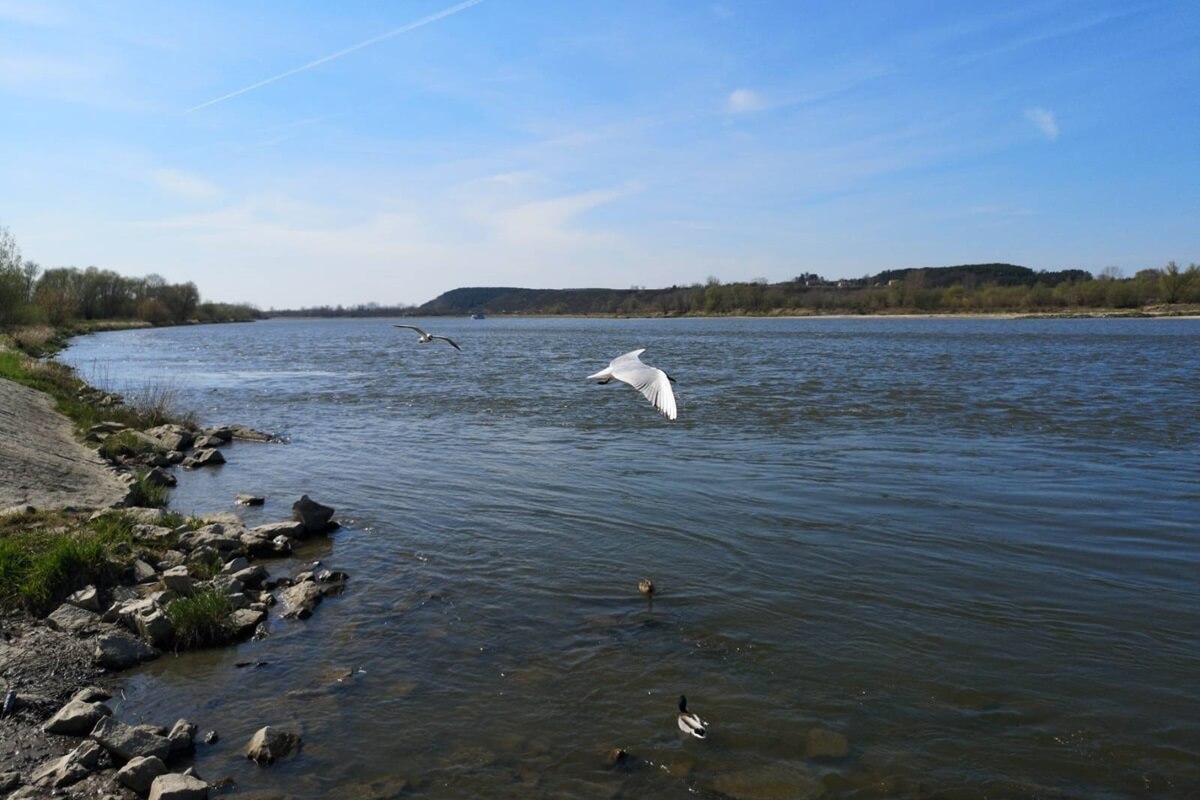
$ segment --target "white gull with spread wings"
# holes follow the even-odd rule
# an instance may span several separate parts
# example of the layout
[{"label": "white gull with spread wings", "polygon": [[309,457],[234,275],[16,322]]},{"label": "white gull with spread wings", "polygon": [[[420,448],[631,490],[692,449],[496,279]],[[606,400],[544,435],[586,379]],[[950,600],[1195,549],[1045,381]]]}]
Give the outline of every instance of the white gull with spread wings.
[{"label": "white gull with spread wings", "polygon": [[622,355],[612,360],[606,369],[588,376],[589,380],[596,379],[603,385],[614,379],[629,384],[642,393],[660,413],[670,420],[675,420],[677,415],[676,404],[671,384],[673,380],[665,371],[645,364],[639,359],[639,355],[646,350],[642,348]]},{"label": "white gull with spread wings", "polygon": [[419,333],[418,342],[424,344],[430,343],[436,339],[444,340],[456,349],[461,351],[461,347],[448,337],[437,335],[433,335],[416,326],[409,325],[393,324],[394,327],[414,330]]}]

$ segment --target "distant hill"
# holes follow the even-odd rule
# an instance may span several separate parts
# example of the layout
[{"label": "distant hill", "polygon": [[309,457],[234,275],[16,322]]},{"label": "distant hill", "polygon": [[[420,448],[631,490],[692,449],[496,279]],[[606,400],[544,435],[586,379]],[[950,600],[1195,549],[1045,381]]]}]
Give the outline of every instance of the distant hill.
[{"label": "distant hill", "polygon": [[[713,283],[655,289],[607,289],[603,288],[533,289],[510,287],[468,287],[451,290],[406,313],[417,315],[519,314],[549,315],[564,314],[622,314],[769,313],[774,310],[799,309],[831,310],[844,307],[850,311],[868,307],[862,297],[876,290],[903,285],[910,294],[958,286],[967,292],[989,286],[1012,287],[1052,287],[1071,282],[1092,280],[1091,274],[1081,270],[1049,272],[1012,264],[1000,263],[889,270],[860,279],[827,280],[811,273],[780,283]],[[907,297],[908,305],[918,305],[915,299]],[[886,308],[904,304],[888,302]],[[871,308],[880,308],[880,303],[870,303]]]}]

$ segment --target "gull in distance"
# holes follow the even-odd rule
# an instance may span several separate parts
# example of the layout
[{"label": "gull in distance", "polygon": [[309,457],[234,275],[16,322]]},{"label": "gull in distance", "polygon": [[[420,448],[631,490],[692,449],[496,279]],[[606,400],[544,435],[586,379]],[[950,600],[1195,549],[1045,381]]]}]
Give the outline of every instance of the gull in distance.
[{"label": "gull in distance", "polygon": [[461,351],[461,347],[448,337],[437,335],[433,335],[416,326],[408,325],[394,324],[393,327],[411,329],[419,333],[418,343],[425,344],[430,343],[437,338],[445,341],[451,345],[457,350]]},{"label": "gull in distance", "polygon": [[601,384],[606,384],[614,378],[632,386],[643,394],[659,412],[669,420],[675,420],[677,415],[675,398],[671,386],[673,379],[663,370],[644,364],[638,356],[646,350],[642,348],[622,355],[612,360],[606,369],[588,376],[589,380],[595,379]]}]

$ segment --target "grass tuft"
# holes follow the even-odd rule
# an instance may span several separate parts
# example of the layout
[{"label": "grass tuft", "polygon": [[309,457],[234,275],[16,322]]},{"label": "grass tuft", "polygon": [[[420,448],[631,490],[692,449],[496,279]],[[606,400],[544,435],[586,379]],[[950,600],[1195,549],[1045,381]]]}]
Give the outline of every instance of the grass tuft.
[{"label": "grass tuft", "polygon": [[136,482],[131,485],[131,490],[127,500],[129,504],[136,507],[153,508],[165,506],[168,501],[168,487],[156,484],[150,481],[147,470],[142,470],[137,473]]},{"label": "grass tuft", "polygon": [[229,622],[231,607],[228,596],[221,590],[214,588],[203,589],[188,597],[177,598],[166,606],[165,612],[174,627],[176,646],[181,649],[214,645],[224,643],[231,638],[232,632]]}]

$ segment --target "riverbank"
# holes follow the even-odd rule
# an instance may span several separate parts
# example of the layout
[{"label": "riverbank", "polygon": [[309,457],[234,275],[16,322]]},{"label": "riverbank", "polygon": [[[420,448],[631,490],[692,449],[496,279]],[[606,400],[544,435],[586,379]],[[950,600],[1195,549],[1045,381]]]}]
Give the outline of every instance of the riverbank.
[{"label": "riverbank", "polygon": [[[129,507],[145,496],[144,482],[165,492],[177,480],[171,468],[195,469],[224,462],[220,449],[238,440],[268,443],[270,436],[237,425],[200,429],[177,423],[146,428],[109,420],[82,427],[100,415],[136,422],[159,421],[125,407],[122,398],[85,386],[65,368],[9,350],[0,352],[2,375],[14,375],[29,387],[0,376],[0,702],[0,794],[11,798],[159,797],[171,786],[187,788],[189,798],[206,796],[209,786],[190,769],[196,726],[186,720],[159,719],[145,725],[148,709],[131,709],[109,699],[120,693],[119,672],[170,652],[270,636],[270,618],[307,619],[323,598],[344,591],[346,573],[286,562],[287,575],[272,576],[263,561],[288,557],[303,540],[335,531],[334,510],[302,496],[293,506],[293,519],[249,528],[233,513],[188,518],[159,508]],[[247,745],[247,756],[271,761],[284,753]],[[244,495],[238,503],[261,503],[263,499]],[[91,448],[78,440],[85,432]]]}]

